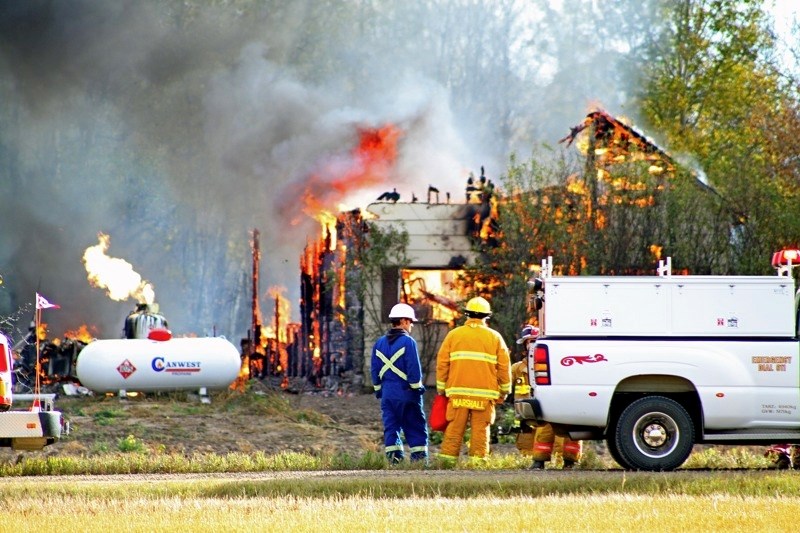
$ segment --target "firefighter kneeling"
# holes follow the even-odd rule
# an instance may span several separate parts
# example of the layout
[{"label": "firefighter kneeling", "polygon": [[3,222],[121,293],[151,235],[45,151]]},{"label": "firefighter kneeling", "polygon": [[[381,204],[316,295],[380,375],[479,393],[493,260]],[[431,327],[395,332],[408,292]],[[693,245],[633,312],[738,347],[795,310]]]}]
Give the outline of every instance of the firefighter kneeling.
[{"label": "firefighter kneeling", "polygon": [[[555,448],[560,448],[563,459],[564,469],[571,469],[581,458],[581,442],[572,440],[568,437],[556,437],[553,427],[549,424],[538,427],[533,427],[526,421],[521,421],[516,441],[516,446],[522,454],[534,458],[530,469],[544,469],[546,461],[550,461]],[[524,344],[525,358],[511,366],[513,394],[515,401],[531,397],[531,388],[528,376],[528,358],[532,356],[533,343],[540,333],[537,327],[527,324],[522,330],[516,344]]]}]

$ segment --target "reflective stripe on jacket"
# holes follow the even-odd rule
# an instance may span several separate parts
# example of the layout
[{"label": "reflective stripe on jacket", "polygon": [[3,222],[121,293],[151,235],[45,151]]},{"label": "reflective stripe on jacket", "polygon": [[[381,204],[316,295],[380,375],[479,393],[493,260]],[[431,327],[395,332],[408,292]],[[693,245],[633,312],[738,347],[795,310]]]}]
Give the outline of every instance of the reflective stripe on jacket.
[{"label": "reflective stripe on jacket", "polygon": [[529,384],[527,358],[515,363],[511,367],[511,377],[513,384],[512,389],[514,393],[514,400],[530,398],[532,388]]},{"label": "reflective stripe on jacket", "polygon": [[[421,367],[415,339],[402,329],[393,328],[388,334],[381,337],[376,342],[372,350],[371,373],[374,391],[381,391],[382,397],[388,399],[412,399],[419,398],[418,390],[423,387]],[[408,394],[413,390],[413,395]]]},{"label": "reflective stripe on jacket", "polygon": [[480,319],[469,318],[464,325],[454,329],[447,334],[437,355],[437,391],[445,393],[448,397],[493,400],[506,396],[510,391],[509,351],[501,335],[496,331],[490,328]]}]

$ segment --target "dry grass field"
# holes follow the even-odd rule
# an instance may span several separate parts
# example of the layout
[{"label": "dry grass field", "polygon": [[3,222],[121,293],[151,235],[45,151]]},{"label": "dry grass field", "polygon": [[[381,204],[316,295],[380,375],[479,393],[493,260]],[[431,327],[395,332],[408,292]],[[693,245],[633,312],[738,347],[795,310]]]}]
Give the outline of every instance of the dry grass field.
[{"label": "dry grass field", "polygon": [[228,391],[213,394],[210,405],[184,394],[153,395],[122,400],[115,397],[63,397],[55,402],[72,424],[71,434],[41,452],[0,451],[0,499],[4,511],[3,530],[36,533],[53,530],[192,531],[417,531],[433,528],[443,531],[639,531],[655,527],[666,532],[751,530],[791,531],[800,507],[800,477],[795,472],[770,470],[758,451],[699,449],[682,470],[670,473],[624,472],[588,444],[596,469],[528,471],[509,439],[494,446],[493,458],[483,467],[463,464],[453,470],[405,467],[389,468],[383,463],[379,404],[371,395],[289,394],[256,386],[244,393]]}]

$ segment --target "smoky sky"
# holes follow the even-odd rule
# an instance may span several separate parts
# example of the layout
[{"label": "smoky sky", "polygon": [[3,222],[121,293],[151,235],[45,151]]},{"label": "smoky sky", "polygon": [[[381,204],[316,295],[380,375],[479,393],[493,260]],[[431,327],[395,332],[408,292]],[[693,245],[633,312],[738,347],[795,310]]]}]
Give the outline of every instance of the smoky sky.
[{"label": "smoky sky", "polygon": [[[156,298],[175,333],[244,335],[249,311],[250,231],[257,227],[261,234],[261,309],[270,309],[269,286],[283,286],[294,302],[299,292],[299,257],[305,244],[319,233],[318,223],[304,214],[297,192],[309,188],[333,211],[365,206],[382,192],[395,187],[408,202],[413,194],[423,200],[430,184],[460,200],[468,174],[485,165],[489,177],[499,181],[511,149],[524,152],[540,142],[553,143],[581,120],[591,101],[603,101],[613,109],[621,96],[610,75],[585,84],[591,73],[583,72],[574,85],[552,60],[530,50],[553,45],[525,37],[508,45],[518,53],[537,58],[551,72],[546,79],[536,75],[536,59],[502,63],[489,54],[492,40],[471,47],[469,39],[486,40],[480,21],[473,37],[458,20],[468,7],[432,1],[428,9],[407,10],[378,1],[372,15],[347,2],[232,2],[218,7],[203,2],[0,1],[0,318],[30,304],[37,290],[62,307],[46,314],[53,336],[83,324],[94,326],[97,337],[118,337],[125,316],[136,302],[112,302],[102,290],[89,286],[80,256],[97,241],[98,231],[111,236],[109,255],[130,261],[134,269],[155,286]],[[339,194],[328,187],[321,169],[345,165],[361,129],[394,124],[403,130],[397,165],[383,183]],[[463,49],[460,56],[444,45],[449,32]],[[15,337],[28,319],[0,328]],[[492,126],[511,115],[512,133]],[[544,90],[555,80],[574,91]],[[494,4],[477,4],[490,17]],[[397,23],[386,22],[386,9]]]}]

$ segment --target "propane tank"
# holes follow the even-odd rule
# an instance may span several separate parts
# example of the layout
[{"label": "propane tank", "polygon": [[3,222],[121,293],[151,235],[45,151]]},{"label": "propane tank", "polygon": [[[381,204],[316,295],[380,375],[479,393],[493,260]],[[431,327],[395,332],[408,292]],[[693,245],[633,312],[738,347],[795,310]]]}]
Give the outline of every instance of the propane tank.
[{"label": "propane tank", "polygon": [[96,392],[151,392],[194,389],[216,389],[228,387],[238,376],[241,366],[241,359],[236,347],[223,337],[190,338],[172,338],[168,334],[160,335],[167,330],[159,329],[148,338],[95,340],[80,351],[76,365],[76,374],[82,385]]},{"label": "propane tank", "polygon": [[157,328],[162,328],[167,329],[168,325],[164,316],[157,313],[157,309],[153,309],[146,303],[139,303],[136,307],[126,318],[124,326],[124,338],[129,339],[147,339],[150,331]]}]

